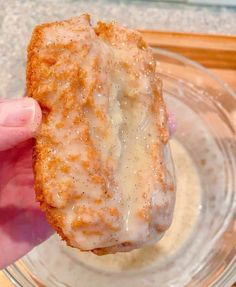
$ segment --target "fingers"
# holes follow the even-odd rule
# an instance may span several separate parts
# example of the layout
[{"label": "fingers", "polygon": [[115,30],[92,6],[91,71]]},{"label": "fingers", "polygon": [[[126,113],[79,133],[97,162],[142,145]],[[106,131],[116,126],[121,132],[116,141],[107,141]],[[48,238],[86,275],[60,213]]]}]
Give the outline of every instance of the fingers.
[{"label": "fingers", "polygon": [[7,150],[28,139],[33,137],[41,122],[41,110],[38,104],[34,99],[30,98],[21,98],[23,99],[11,100],[1,100],[0,103],[0,151]]},{"label": "fingers", "polygon": [[14,148],[5,152],[0,152],[0,270],[6,266],[12,263],[49,237],[54,232],[47,222],[44,213],[40,211],[40,205],[35,200],[34,187],[34,177],[32,167],[32,153],[33,141],[30,139],[18,145]]},{"label": "fingers", "polygon": [[[0,270],[13,263],[20,258],[25,255],[35,247],[41,243],[49,238],[54,232],[47,222],[45,217],[43,213],[38,209],[31,209],[24,211],[19,210],[18,208],[15,212],[15,216],[12,220],[8,220],[3,226],[0,226],[0,241],[1,243]],[[9,217],[12,214],[11,207],[3,209],[7,212],[10,212]]]}]

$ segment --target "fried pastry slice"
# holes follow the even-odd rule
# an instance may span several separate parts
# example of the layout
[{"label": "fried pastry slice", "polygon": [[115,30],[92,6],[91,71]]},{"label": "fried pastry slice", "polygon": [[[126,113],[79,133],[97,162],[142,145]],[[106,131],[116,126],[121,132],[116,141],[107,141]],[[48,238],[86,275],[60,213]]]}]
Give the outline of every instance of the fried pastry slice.
[{"label": "fried pastry slice", "polygon": [[107,24],[100,22],[94,28],[90,23],[90,15],[83,15],[69,20],[40,25],[35,28],[28,48],[27,81],[28,95],[37,100],[43,111],[42,125],[37,135],[34,150],[34,166],[36,195],[49,222],[69,245],[85,251],[91,250],[98,254],[112,253],[120,251],[128,251],[160,239],[171,223],[175,199],[174,181],[171,158],[168,147],[167,115],[161,92],[161,83],[156,73],[156,64],[151,50],[146,44],[139,33],[112,23]]}]

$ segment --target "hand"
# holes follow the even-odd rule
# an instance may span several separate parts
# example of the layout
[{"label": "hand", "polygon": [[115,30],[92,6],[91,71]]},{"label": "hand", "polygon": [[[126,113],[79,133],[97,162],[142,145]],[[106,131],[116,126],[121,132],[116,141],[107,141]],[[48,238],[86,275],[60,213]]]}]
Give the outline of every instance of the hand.
[{"label": "hand", "polygon": [[41,111],[37,102],[30,98],[25,98],[17,100],[0,100],[0,270],[15,261],[50,236],[53,232],[46,220],[44,215],[40,210],[39,205],[36,201],[33,186],[34,184],[32,166],[32,150],[33,142],[32,138],[41,121]]}]

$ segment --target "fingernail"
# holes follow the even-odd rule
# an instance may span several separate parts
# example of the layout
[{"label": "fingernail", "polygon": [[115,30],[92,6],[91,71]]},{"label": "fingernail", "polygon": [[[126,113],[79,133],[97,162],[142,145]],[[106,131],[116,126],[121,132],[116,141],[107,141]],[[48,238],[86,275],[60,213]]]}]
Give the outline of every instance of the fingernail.
[{"label": "fingernail", "polygon": [[21,99],[12,100],[1,102],[0,105],[0,124],[1,126],[10,127],[22,127],[29,126],[34,123],[36,115],[37,103],[31,98],[23,98]]}]

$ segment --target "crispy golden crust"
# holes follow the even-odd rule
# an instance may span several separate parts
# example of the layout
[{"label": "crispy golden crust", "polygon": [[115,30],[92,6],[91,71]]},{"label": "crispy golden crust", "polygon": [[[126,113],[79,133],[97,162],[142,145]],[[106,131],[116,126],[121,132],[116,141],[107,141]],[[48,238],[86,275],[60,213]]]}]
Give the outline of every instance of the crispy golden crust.
[{"label": "crispy golden crust", "polygon": [[[51,86],[45,87],[43,91],[38,92],[37,90],[41,82],[49,77],[48,67],[55,64],[58,56],[57,53],[61,46],[63,48],[73,50],[73,44],[67,44],[63,46],[59,43],[53,47],[49,53],[45,53],[44,57],[39,57],[39,50],[44,46],[43,33],[46,28],[50,29],[56,25],[60,26],[69,21],[63,21],[65,22],[47,23],[38,26],[34,29],[30,43],[28,47],[28,56],[26,76],[27,80],[27,94],[39,101],[43,114],[43,124],[48,122],[48,114],[51,112],[52,106],[47,100],[47,94],[56,90],[56,83],[52,81]],[[50,195],[42,186],[44,179],[42,162],[44,161],[47,156],[47,150],[54,138],[47,134],[43,137],[47,139],[41,144],[36,141],[33,152],[33,167],[35,175],[35,185],[36,199],[40,202],[42,210],[46,213],[47,219],[61,237],[62,239],[66,241],[68,245],[71,245],[69,238],[63,233],[64,222],[64,218],[59,209],[55,207]],[[67,106],[63,111],[65,117],[69,111],[70,105],[67,109]],[[60,121],[57,125],[58,128],[63,127],[63,121]],[[83,77],[81,77],[81,87],[83,84]],[[88,14],[83,16],[89,20]],[[66,72],[60,76],[66,76]],[[55,82],[60,79],[54,78]],[[40,137],[40,133],[37,138],[38,140]],[[70,161],[74,161],[73,157]],[[79,71],[75,71],[76,74]],[[76,156],[74,156],[75,160]]]},{"label": "crispy golden crust", "polygon": [[[123,218],[124,203],[118,198],[122,197],[115,171],[119,165],[119,160],[114,149],[117,135],[112,124],[117,118],[110,119],[108,115],[117,103],[116,99],[111,105],[110,96],[115,88],[119,90],[121,85],[123,94],[128,95],[130,108],[141,106],[145,107],[146,103],[153,122],[155,133],[147,153],[152,163],[154,177],[158,179],[160,188],[165,192],[174,188],[165,179],[166,173],[161,146],[166,144],[168,137],[165,106],[160,93],[160,82],[155,71],[156,66],[151,52],[139,33],[120,27],[113,23],[107,24],[100,22],[94,29],[90,24],[90,19],[88,14],[66,21],[45,24],[35,27],[28,49],[27,78],[27,87],[28,95],[39,101],[43,114],[42,126],[37,135],[34,150],[34,167],[36,196],[49,222],[68,245],[85,250],[92,250],[98,255],[137,248],[138,244],[127,240],[119,242],[119,235],[124,227]],[[150,203],[143,206],[140,200],[137,213],[138,222],[151,222]],[[166,230],[171,222],[161,220],[154,229]],[[146,184],[147,178],[140,175],[138,181],[141,190]],[[171,209],[174,201],[172,195],[169,204]],[[150,194],[142,200],[150,201]],[[119,114],[121,105],[119,103],[117,107]],[[152,96],[148,95],[147,89],[151,91]],[[151,136],[149,131],[146,136]],[[139,79],[145,78],[145,82]]]}]

